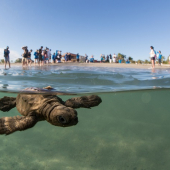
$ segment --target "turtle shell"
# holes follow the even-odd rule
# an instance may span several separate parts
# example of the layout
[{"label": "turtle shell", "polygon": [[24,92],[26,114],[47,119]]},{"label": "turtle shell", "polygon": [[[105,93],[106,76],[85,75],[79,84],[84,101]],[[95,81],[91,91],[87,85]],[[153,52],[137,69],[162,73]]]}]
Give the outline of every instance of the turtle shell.
[{"label": "turtle shell", "polygon": [[30,94],[40,94],[55,95],[77,95],[74,93],[67,92],[61,91],[57,91],[53,88],[52,88],[49,86],[48,86],[44,88],[32,87],[30,87],[26,88],[19,93]]}]

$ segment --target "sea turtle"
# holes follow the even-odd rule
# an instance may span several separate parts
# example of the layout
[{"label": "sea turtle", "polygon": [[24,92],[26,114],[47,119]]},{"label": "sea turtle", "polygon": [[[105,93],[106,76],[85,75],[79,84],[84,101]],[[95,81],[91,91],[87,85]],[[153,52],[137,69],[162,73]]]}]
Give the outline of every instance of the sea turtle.
[{"label": "sea turtle", "polygon": [[50,88],[45,89],[35,88],[26,88],[23,92],[19,93],[16,98],[14,97],[10,97],[4,96],[4,97],[0,99],[0,110],[4,112],[8,111],[15,107],[16,107],[18,111],[22,116],[8,117],[4,117],[0,118],[0,134],[4,134],[8,135],[16,131],[22,131],[32,127],[39,121],[43,121],[45,120],[52,124],[52,125],[64,127],[72,126],[77,124],[78,122],[77,111],[73,109],[82,107],[87,108],[98,106],[102,101],[100,97],[96,95],[85,96],[72,98],[65,101],[64,101],[53,93],[48,93]]}]

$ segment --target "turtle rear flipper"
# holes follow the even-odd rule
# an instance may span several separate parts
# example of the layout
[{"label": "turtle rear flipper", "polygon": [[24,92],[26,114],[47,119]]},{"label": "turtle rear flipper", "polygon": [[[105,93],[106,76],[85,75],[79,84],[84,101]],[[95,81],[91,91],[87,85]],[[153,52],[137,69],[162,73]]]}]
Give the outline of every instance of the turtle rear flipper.
[{"label": "turtle rear flipper", "polygon": [[0,110],[4,112],[8,111],[15,107],[16,107],[16,98],[14,97],[10,97],[4,96],[4,97],[0,99]]},{"label": "turtle rear flipper", "polygon": [[32,127],[37,123],[37,120],[35,116],[25,116],[27,117],[21,116],[17,116],[15,117],[4,117],[0,119],[0,134],[4,134],[8,135],[16,131],[22,131]]}]

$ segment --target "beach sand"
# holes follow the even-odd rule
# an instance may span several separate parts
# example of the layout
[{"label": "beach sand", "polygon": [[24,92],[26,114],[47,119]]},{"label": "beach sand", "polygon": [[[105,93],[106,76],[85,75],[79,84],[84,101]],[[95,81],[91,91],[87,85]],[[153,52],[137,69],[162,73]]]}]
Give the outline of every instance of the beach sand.
[{"label": "beach sand", "polygon": [[[144,69],[152,69],[152,68],[151,64],[130,64],[120,63],[122,64],[116,63],[82,63],[70,62],[66,62],[68,63],[64,63],[46,64],[44,66],[50,65],[63,66],[73,66],[90,67],[105,67],[122,68],[127,68]],[[165,69],[170,68],[170,65],[168,64],[164,64],[160,66],[156,64],[155,67],[155,69]],[[22,64],[20,63],[11,63],[11,67],[20,66],[22,67]],[[3,65],[5,65],[1,63],[0,65],[1,69]],[[33,63],[31,67],[34,67],[34,65]],[[39,67],[37,64],[36,67]],[[7,67],[8,69],[8,64]]]}]

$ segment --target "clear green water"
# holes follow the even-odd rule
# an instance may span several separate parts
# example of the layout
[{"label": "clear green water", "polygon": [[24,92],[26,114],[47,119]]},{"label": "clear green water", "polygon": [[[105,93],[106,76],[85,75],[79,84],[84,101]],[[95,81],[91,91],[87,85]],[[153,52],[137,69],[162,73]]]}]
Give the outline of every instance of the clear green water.
[{"label": "clear green water", "polygon": [[[31,170],[81,170],[162,170],[166,170],[170,169],[170,117],[169,108],[170,90],[146,90],[144,91],[136,91],[107,93],[99,94],[103,101],[99,106],[91,109],[77,109],[78,112],[79,122],[76,126],[65,128],[57,127],[53,126],[46,122],[39,122],[31,129],[20,132],[16,132],[8,136],[1,135],[0,140],[1,144],[0,149],[0,170],[7,170],[11,169],[16,170],[24,169]],[[4,113],[0,111],[0,117],[20,115],[15,108],[8,112]],[[8,93],[0,93],[0,98],[5,95],[12,96],[16,96],[16,94]],[[59,96],[65,100],[73,96]]]}]

